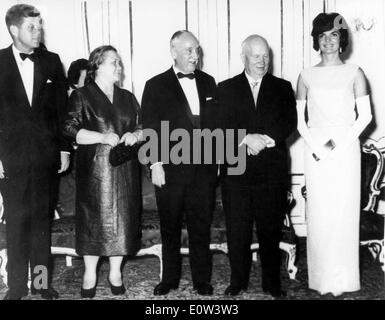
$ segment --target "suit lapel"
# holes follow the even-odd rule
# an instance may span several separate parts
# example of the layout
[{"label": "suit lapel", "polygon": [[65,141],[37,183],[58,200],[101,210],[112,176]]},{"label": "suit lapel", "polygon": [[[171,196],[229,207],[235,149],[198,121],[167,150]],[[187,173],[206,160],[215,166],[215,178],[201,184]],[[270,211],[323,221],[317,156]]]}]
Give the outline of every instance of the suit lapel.
[{"label": "suit lapel", "polygon": [[203,115],[203,106],[205,105],[206,101],[206,87],[203,79],[199,70],[196,70],[195,75],[196,73],[196,82],[197,88],[200,104],[200,115]]},{"label": "suit lapel", "polygon": [[10,91],[14,91],[12,96],[16,97],[17,100],[22,99],[21,104],[27,106],[29,109],[29,103],[27,94],[25,89],[24,86],[21,75],[14,56],[12,50],[12,46],[10,46],[7,50],[7,59],[9,62],[8,75],[9,83],[12,85],[8,86],[8,87]]},{"label": "suit lapel", "polygon": [[169,79],[169,84],[170,82],[172,92],[174,92],[178,103],[186,114],[190,120],[193,125],[193,116],[189,105],[187,99],[179,82],[172,67],[169,70],[167,75]]},{"label": "suit lapel", "polygon": [[264,77],[261,86],[257,102],[257,106],[262,108],[263,110],[265,103],[265,101],[269,101],[270,100],[270,96],[274,94],[274,92],[272,89],[271,82],[272,78],[270,74],[268,72]]},{"label": "suit lapel", "polygon": [[240,76],[240,89],[241,95],[243,98],[243,105],[245,105],[248,109],[252,109],[255,113],[256,108],[255,107],[254,101],[253,94],[251,90],[250,85],[246,77],[244,71]]},{"label": "suit lapel", "polygon": [[38,57],[36,61],[34,63],[34,79],[33,90],[32,107],[34,107],[36,103],[36,100],[39,94],[41,88],[43,84],[44,76],[43,68],[44,68],[43,64],[43,60]]}]

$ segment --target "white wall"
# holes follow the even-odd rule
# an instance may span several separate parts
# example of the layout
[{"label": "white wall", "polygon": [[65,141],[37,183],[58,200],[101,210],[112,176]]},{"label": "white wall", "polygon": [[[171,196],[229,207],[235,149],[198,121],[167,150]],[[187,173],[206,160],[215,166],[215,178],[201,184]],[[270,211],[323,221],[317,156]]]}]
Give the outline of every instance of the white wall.
[{"label": "white wall", "polygon": [[356,0],[334,0],[330,2],[330,10],[336,11],[342,14],[346,19],[351,31],[352,49],[351,55],[347,59],[348,62],[355,63],[361,66],[366,75],[371,91],[372,102],[375,119],[375,124],[368,132],[372,138],[378,140],[385,135],[385,92],[384,88],[385,56],[385,0],[372,0],[368,1]]},{"label": "white wall", "polygon": [[[124,87],[133,91],[140,102],[145,81],[151,77],[170,67],[172,62],[169,51],[169,39],[174,31],[187,28],[197,35],[200,40],[204,55],[203,69],[214,76],[218,82],[241,72],[243,68],[239,57],[241,41],[250,33],[257,33],[267,38],[273,51],[273,73],[290,81],[294,89],[299,72],[304,68],[317,63],[319,59],[318,54],[312,49],[311,22],[317,14],[323,11],[338,11],[343,14],[352,30],[357,26],[357,19],[364,21],[364,27],[374,21],[373,27],[366,32],[362,27],[352,33],[352,42],[353,50],[347,61],[359,64],[364,70],[368,78],[372,93],[372,99],[377,125],[371,136],[377,139],[385,134],[385,91],[382,87],[382,79],[385,69],[385,1],[380,0],[182,0],[25,0],[41,10],[45,25],[45,39],[48,49],[60,54],[66,70],[71,61],[82,57],[87,58],[91,50],[102,44],[111,44],[117,47],[122,57],[125,69]],[[24,2],[13,0],[0,0],[0,46],[4,47],[12,43],[4,22],[5,11],[13,4]],[[303,173],[303,142],[297,139],[290,149],[292,161],[292,173]]]},{"label": "white wall", "polygon": [[[294,90],[299,72],[304,68],[319,62],[319,54],[312,49],[312,40],[310,34],[314,17],[319,13],[337,11],[345,17],[351,29],[352,53],[347,57],[347,61],[360,65],[366,74],[370,86],[376,125],[368,133],[375,139],[385,136],[385,91],[382,86],[385,67],[385,0],[184,0],[0,0],[0,47],[8,46],[11,42],[4,20],[6,10],[13,4],[25,2],[35,5],[42,13],[45,26],[45,43],[49,50],[59,53],[66,70],[73,59],[88,58],[90,51],[103,44],[110,44],[116,47],[121,55],[125,71],[124,87],[133,91],[140,102],[146,80],[170,67],[172,63],[169,51],[169,39],[176,30],[189,28],[199,39],[204,53],[203,70],[214,76],[218,82],[240,73],[243,69],[240,58],[240,45],[243,39],[250,34],[257,33],[263,36],[269,41],[273,54],[273,74],[291,81]],[[291,212],[298,235],[306,236],[305,221],[305,203],[300,194],[302,187],[305,183],[303,174],[303,141],[294,135],[290,149],[291,159],[292,187],[297,203]]]}]

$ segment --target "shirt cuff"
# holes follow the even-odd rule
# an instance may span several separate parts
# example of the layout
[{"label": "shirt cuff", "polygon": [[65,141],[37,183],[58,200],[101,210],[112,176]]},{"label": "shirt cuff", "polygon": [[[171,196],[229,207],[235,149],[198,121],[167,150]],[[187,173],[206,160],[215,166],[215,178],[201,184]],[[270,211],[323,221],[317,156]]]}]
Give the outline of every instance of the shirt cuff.
[{"label": "shirt cuff", "polygon": [[155,166],[159,165],[163,165],[163,162],[157,162],[155,163],[150,166],[151,171]]},{"label": "shirt cuff", "polygon": [[67,151],[60,151],[61,154],[69,154],[70,156],[71,153]]}]

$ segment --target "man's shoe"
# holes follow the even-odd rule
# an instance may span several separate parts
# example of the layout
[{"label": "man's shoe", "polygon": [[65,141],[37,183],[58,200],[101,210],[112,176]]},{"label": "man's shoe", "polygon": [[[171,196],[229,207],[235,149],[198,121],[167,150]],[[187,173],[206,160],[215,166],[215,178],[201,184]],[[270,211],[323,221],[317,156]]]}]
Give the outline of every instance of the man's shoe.
[{"label": "man's shoe", "polygon": [[154,288],[154,295],[163,295],[168,294],[171,290],[176,289],[178,289],[178,285],[174,285],[161,282]]},{"label": "man's shoe", "polygon": [[211,284],[207,283],[203,283],[195,285],[194,286],[194,290],[196,290],[199,295],[203,295],[205,296],[212,295],[213,293],[213,288]]},{"label": "man's shoe", "polygon": [[3,298],[3,300],[21,300],[21,298],[27,296],[28,294],[29,293],[19,294],[12,293],[9,289],[6,294]]},{"label": "man's shoe", "polygon": [[263,292],[267,294],[270,294],[273,298],[278,299],[282,299],[286,298],[287,294],[286,291],[285,291],[280,288],[272,288],[270,289],[263,289]]},{"label": "man's shoe", "polygon": [[241,286],[231,285],[227,287],[224,293],[227,296],[235,296],[239,294],[242,290],[246,290],[247,289],[244,285],[243,287]]},{"label": "man's shoe", "polygon": [[36,289],[32,287],[31,290],[31,294],[33,295],[40,294],[43,299],[48,300],[58,299],[59,297],[59,295],[57,291],[51,287],[50,287],[47,289]]}]

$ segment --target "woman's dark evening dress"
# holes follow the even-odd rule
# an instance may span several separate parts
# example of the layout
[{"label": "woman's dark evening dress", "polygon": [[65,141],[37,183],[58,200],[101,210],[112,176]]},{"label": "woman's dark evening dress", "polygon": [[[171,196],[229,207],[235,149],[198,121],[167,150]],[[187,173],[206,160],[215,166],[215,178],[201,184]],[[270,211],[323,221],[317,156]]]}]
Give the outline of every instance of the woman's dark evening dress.
[{"label": "woman's dark evening dress", "polygon": [[[76,252],[80,255],[113,256],[120,255],[134,255],[140,249],[141,239],[141,201],[140,168],[137,159],[131,160],[117,167],[112,167],[109,162],[109,154],[112,147],[106,144],[94,144],[90,145],[79,145],[76,154]],[[127,132],[133,132],[139,128],[139,106],[133,94],[126,90],[114,87],[113,105],[96,83],[91,83],[73,92],[69,100],[69,116],[65,122],[64,129],[65,134],[75,140],[77,134],[80,129],[85,129],[102,133],[113,132],[120,137]]]}]

